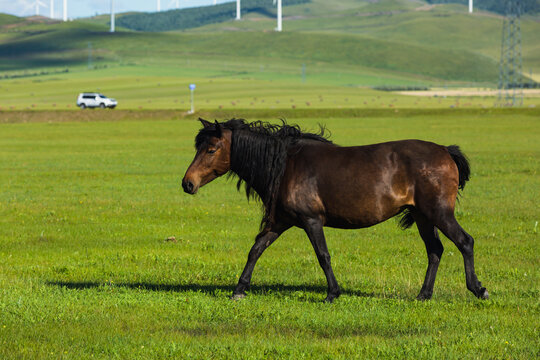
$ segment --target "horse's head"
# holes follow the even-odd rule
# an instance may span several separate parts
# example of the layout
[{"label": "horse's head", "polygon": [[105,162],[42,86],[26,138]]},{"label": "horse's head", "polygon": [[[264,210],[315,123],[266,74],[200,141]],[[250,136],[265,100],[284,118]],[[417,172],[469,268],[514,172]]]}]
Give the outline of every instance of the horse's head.
[{"label": "horse's head", "polygon": [[216,121],[214,124],[203,119],[199,119],[203,126],[196,138],[196,154],[193,161],[188,168],[182,182],[182,186],[185,192],[191,194],[195,194],[199,188],[210,182],[216,178],[225,174],[230,170],[230,156],[232,131],[224,128]]}]

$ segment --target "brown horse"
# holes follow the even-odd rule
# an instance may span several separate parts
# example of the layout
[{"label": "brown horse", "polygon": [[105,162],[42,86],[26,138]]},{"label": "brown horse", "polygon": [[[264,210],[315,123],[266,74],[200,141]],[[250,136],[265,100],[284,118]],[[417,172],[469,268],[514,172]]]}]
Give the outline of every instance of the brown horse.
[{"label": "brown horse", "polygon": [[406,228],[415,223],[427,249],[428,265],[425,280],[417,298],[422,300],[431,298],[438,266],[443,250],[437,228],[453,241],[463,255],[467,287],[477,298],[488,299],[488,293],[478,280],[474,270],[473,239],[458,223],[453,215],[458,189],[463,189],[470,173],[468,161],[457,146],[443,146],[419,140],[403,140],[364,146],[342,147],[336,145],[324,137],[324,128],[320,134],[303,133],[298,126],[276,125],[260,122],[247,123],[243,120],[234,119],[221,123],[199,119],[203,125],[196,138],[196,154],[182,181],[184,191],[193,195],[201,187],[218,177],[227,174],[238,177],[238,188],[244,182],[247,196],[259,196],[264,209],[261,229],[249,254],[246,266],[233,293],[233,298],[242,298],[249,287],[254,266],[261,255],[283,232],[293,226],[303,228],[311,242],[328,282],[327,302],[331,302],[341,294],[333,272],[323,230],[324,226],[349,229],[369,227],[401,214],[401,227]]}]

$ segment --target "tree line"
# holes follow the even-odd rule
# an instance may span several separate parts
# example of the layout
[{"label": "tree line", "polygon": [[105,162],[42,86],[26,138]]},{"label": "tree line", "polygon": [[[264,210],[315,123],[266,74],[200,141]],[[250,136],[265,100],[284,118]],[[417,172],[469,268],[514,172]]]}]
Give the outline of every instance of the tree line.
[{"label": "tree line", "polygon": [[[162,31],[181,30],[198,27],[214,23],[218,23],[228,21],[235,18],[236,14],[236,2],[229,2],[227,3],[211,6],[172,10],[154,13],[138,13],[125,15],[120,17],[116,20],[116,25],[138,31],[160,32]],[[241,0],[241,11],[243,15],[248,13],[257,12],[266,15],[275,15],[276,11],[272,4],[272,0]],[[310,2],[310,0],[282,0],[282,6],[287,6],[301,4]]]},{"label": "tree line", "polygon": [[[486,10],[494,12],[501,14],[505,14],[506,12],[508,0],[474,0],[474,7],[480,9]],[[540,12],[540,0],[519,0],[522,14],[535,14]],[[468,4],[468,0],[426,0],[427,2],[432,4],[447,3],[451,3]]]}]

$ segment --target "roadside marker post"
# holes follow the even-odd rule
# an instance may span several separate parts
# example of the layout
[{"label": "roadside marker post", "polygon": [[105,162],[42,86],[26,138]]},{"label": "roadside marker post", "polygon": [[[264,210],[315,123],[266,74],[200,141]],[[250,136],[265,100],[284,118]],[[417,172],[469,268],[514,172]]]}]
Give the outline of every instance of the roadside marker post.
[{"label": "roadside marker post", "polygon": [[192,114],[194,113],[194,91],[196,87],[196,85],[194,84],[190,84],[189,87],[191,94],[191,110],[187,113]]}]

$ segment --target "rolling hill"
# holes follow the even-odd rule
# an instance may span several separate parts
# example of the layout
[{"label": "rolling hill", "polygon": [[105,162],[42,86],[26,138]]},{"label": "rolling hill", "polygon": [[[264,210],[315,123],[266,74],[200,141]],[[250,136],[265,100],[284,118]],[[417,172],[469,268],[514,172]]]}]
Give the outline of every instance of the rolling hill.
[{"label": "rolling hill", "polygon": [[[6,78],[21,73],[33,74],[55,71],[85,69],[91,56],[91,67],[142,66],[151,73],[178,72],[180,67],[191,62],[200,64],[198,70],[203,76],[286,77],[290,75],[297,77],[301,67],[308,67],[310,74],[319,73],[320,80],[342,85],[407,84],[432,84],[472,83],[492,85],[497,81],[502,17],[490,12],[479,12],[469,15],[465,6],[455,4],[431,5],[419,0],[342,1],[335,3],[319,0],[312,0],[306,3],[284,7],[284,33],[272,32],[275,22],[271,13],[253,12],[243,17],[242,21],[229,21],[201,26],[178,32],[137,32],[123,29],[113,34],[109,33],[105,18],[79,20],[66,23],[23,19],[10,16],[0,16],[0,69]],[[540,28],[538,17],[529,17],[522,20],[524,69],[535,73],[540,72],[540,44],[535,40]],[[331,77],[336,73],[348,74],[339,80]],[[124,14],[120,20],[141,14]],[[271,74],[260,69],[274,69]]]}]

